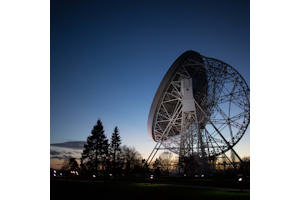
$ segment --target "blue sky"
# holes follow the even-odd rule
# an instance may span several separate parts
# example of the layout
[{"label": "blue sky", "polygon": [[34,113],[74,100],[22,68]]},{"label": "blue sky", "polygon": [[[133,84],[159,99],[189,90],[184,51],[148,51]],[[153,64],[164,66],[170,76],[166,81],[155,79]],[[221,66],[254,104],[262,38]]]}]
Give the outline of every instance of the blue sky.
[{"label": "blue sky", "polygon": [[[98,118],[102,120],[106,134],[109,138],[116,124],[119,128],[123,144],[135,147],[143,156],[147,156],[155,144],[147,135],[147,120],[150,107],[157,88],[165,73],[178,56],[187,50],[194,50],[205,56],[217,58],[229,64],[238,70],[249,85],[250,46],[249,40],[250,24],[249,1],[241,0],[195,1],[76,1],[51,0],[51,72],[51,122],[50,139],[51,143],[56,143],[68,141],[85,141]],[[249,155],[249,129],[245,134],[237,148],[242,155]]]}]

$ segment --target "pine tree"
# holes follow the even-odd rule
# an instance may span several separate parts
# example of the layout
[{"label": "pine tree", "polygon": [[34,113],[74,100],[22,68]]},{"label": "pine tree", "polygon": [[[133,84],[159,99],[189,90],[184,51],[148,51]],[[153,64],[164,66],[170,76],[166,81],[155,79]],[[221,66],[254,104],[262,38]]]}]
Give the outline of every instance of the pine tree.
[{"label": "pine tree", "polygon": [[112,158],[112,162],[115,163],[119,160],[121,150],[120,145],[121,147],[121,139],[119,133],[119,131],[117,125],[114,129],[114,132],[112,134],[110,146],[110,153]]},{"label": "pine tree", "polygon": [[82,164],[85,164],[90,170],[97,171],[100,165],[103,168],[105,168],[106,163],[108,156],[108,148],[109,146],[108,141],[104,133],[104,131],[102,123],[99,119],[96,124],[93,128],[91,132],[91,135],[87,137],[87,142],[84,146],[84,150],[83,151],[81,161],[82,159]]}]

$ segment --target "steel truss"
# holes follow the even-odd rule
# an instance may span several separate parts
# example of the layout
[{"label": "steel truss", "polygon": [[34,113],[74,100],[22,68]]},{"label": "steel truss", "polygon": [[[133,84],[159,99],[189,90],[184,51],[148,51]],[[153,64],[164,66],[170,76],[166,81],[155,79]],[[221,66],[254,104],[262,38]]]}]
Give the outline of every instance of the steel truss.
[{"label": "steel truss", "polygon": [[[202,56],[191,56],[184,60],[173,76],[164,91],[160,99],[154,116],[153,125],[153,139],[157,142],[146,163],[150,163],[155,156],[157,152],[161,147],[177,154],[181,157],[185,156],[194,155],[206,160],[215,160],[220,155],[224,156],[227,151],[231,151],[231,160],[226,156],[233,165],[236,158],[241,162],[242,160],[233,148],[243,136],[250,122],[250,113],[249,90],[248,85],[240,74],[231,66],[219,60]],[[200,88],[194,88],[194,101],[196,106],[196,110],[188,114],[182,112],[182,100],[181,79],[193,79]],[[197,76],[203,80],[197,79]]]}]

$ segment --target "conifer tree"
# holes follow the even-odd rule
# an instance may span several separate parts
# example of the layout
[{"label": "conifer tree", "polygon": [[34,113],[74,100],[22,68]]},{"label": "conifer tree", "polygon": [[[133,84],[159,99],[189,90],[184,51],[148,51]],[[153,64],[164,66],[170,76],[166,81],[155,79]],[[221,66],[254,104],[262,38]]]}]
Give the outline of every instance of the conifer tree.
[{"label": "conifer tree", "polygon": [[114,164],[119,161],[120,154],[121,150],[120,145],[121,147],[121,139],[119,133],[119,131],[117,125],[114,129],[114,132],[112,134],[110,146],[110,152],[113,164]]},{"label": "conifer tree", "polygon": [[91,132],[91,135],[87,137],[87,142],[84,146],[84,149],[82,153],[82,164],[84,164],[87,166],[89,170],[97,171],[99,167],[100,166],[105,169],[106,162],[108,157],[108,148],[109,146],[108,141],[104,133],[104,131],[102,123],[99,119],[96,124],[93,128]]}]

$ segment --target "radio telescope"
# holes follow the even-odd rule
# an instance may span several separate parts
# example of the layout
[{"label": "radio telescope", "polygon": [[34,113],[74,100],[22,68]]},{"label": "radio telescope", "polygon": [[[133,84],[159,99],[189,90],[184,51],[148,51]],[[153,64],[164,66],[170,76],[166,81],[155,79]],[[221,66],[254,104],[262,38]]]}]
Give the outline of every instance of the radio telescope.
[{"label": "radio telescope", "polygon": [[[205,57],[194,51],[187,51],[180,56],[171,66],[163,78],[157,90],[152,103],[148,119],[148,133],[150,138],[157,142],[146,163],[150,163],[159,149],[167,149],[174,153],[179,155],[179,161],[185,157],[192,156],[198,159],[203,165],[209,163],[215,162],[216,158],[221,155],[226,157],[233,165],[237,158],[241,163],[241,159],[233,148],[237,144],[244,134],[250,122],[250,115],[249,88],[243,77],[231,66],[217,59]],[[231,160],[224,154],[228,151],[231,151]]]}]

